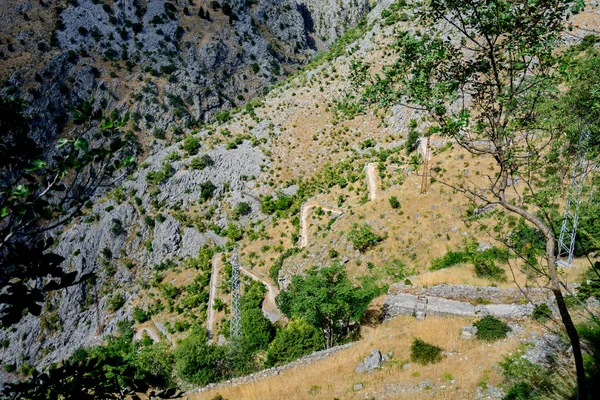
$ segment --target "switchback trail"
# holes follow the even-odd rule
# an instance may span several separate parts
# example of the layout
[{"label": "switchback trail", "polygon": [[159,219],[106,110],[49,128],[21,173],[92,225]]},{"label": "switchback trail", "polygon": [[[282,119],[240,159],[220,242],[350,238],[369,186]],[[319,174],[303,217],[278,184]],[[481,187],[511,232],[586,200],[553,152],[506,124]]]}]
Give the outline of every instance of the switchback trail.
[{"label": "switchback trail", "polygon": [[213,256],[209,291],[209,298],[207,312],[206,329],[208,334],[209,340],[213,340],[213,327],[215,315],[214,304],[215,299],[216,295],[216,291],[218,282],[218,265],[220,260],[222,256],[222,253],[217,253]]},{"label": "switchback trail", "polygon": [[326,211],[336,214],[340,215],[344,213],[344,210],[339,209],[335,209],[315,203],[311,201],[307,201],[301,206],[300,215],[300,234],[299,247],[302,248],[306,247],[308,244],[308,217],[310,210],[315,207],[319,207]]},{"label": "switchback trail", "polygon": [[254,273],[250,271],[243,267],[240,267],[240,271],[254,280],[262,283],[267,289],[267,293],[263,302],[262,306],[263,314],[273,323],[281,319],[283,315],[278,308],[276,304],[275,299],[279,291],[270,282],[265,279],[263,279]]},{"label": "switchback trail", "polygon": [[365,168],[368,193],[368,197],[369,201],[374,201],[377,197],[378,182],[377,167],[377,163],[368,163]]}]

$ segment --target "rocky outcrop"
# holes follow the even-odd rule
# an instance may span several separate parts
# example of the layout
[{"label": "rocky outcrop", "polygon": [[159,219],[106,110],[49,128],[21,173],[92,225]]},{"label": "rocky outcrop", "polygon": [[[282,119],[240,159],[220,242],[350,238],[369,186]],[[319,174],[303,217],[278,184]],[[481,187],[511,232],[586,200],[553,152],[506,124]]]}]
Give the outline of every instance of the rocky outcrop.
[{"label": "rocky outcrop", "polygon": [[[356,25],[370,9],[369,2],[365,0],[298,0],[298,7],[302,14],[306,25],[307,31],[316,35],[318,39],[327,45],[331,44],[343,35],[347,28]],[[337,24],[332,22],[337,20]]]},{"label": "rocky outcrop", "polygon": [[[525,318],[531,315],[534,305],[530,303],[524,304],[486,304],[472,305],[471,303],[432,296],[426,296],[426,315],[450,316],[471,317],[483,317],[489,315],[499,318]],[[390,290],[386,298],[384,305],[384,313],[385,319],[401,315],[415,315],[419,301],[422,296]]]},{"label": "rocky outcrop", "polygon": [[355,368],[355,373],[364,373],[362,372],[370,373],[374,372],[382,367],[383,363],[383,356],[379,350],[375,349]]},{"label": "rocky outcrop", "polygon": [[[167,147],[148,158],[145,166],[122,184],[119,190],[125,196],[117,201],[113,195],[106,201],[96,203],[87,215],[77,220],[61,234],[55,252],[66,257],[68,270],[97,274],[96,285],[84,284],[71,287],[51,299],[49,312],[55,319],[52,325],[30,315],[10,331],[0,331],[0,340],[8,340],[8,346],[0,351],[2,363],[19,363],[23,360],[42,367],[66,357],[79,347],[99,343],[103,336],[115,332],[117,321],[130,317],[132,310],[131,303],[138,293],[138,280],[150,278],[154,265],[169,260],[181,260],[189,256],[196,256],[200,247],[209,242],[222,246],[226,240],[210,231],[200,232],[195,228],[183,226],[168,210],[184,209],[201,201],[202,185],[210,181],[214,187],[213,197],[207,201],[216,206],[226,192],[240,197],[242,191],[255,193],[246,186],[253,184],[245,177],[260,177],[261,167],[269,162],[259,149],[246,142],[231,150],[218,147],[203,153],[213,158],[213,165],[202,170],[186,169],[189,158],[171,162],[175,174],[153,188],[147,181],[148,172],[162,169],[168,154],[179,151],[176,146]],[[108,303],[114,295],[124,296],[125,304],[117,312],[111,312]],[[163,219],[150,218],[149,210],[155,210],[158,203]],[[214,216],[215,223],[228,220],[217,212]],[[124,227],[122,231],[116,225]]]}]

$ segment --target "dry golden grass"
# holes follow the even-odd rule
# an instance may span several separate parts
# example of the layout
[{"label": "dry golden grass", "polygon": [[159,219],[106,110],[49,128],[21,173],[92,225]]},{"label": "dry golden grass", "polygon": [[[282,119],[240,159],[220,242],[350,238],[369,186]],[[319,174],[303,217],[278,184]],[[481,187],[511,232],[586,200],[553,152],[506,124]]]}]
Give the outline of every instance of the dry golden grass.
[{"label": "dry golden grass", "polygon": [[[501,381],[493,366],[507,354],[516,350],[523,336],[528,336],[534,326],[526,322],[526,333],[492,344],[488,344],[475,340],[468,341],[459,339],[460,327],[472,323],[470,318],[457,318],[429,317],[424,321],[417,321],[411,317],[399,317],[373,328],[364,328],[362,341],[350,348],[339,352],[328,358],[311,364],[286,371],[274,377],[235,387],[218,388],[204,393],[188,394],[190,400],[211,400],[218,392],[226,399],[262,400],[275,399],[364,399],[368,394],[379,393],[385,398],[429,399],[434,391],[436,399],[456,399],[473,398],[479,382],[484,381],[493,385]],[[439,363],[425,366],[414,364],[404,367],[410,357],[410,345],[414,337],[419,337],[428,342],[439,346],[453,355],[446,357]],[[357,374],[354,370],[358,363],[376,347],[383,353],[393,352],[393,358],[382,370],[373,374]],[[429,378],[433,390],[413,391],[394,394],[390,385],[413,387]],[[364,384],[363,389],[355,393],[352,387],[358,383]],[[446,389],[439,389],[443,384]]]}]

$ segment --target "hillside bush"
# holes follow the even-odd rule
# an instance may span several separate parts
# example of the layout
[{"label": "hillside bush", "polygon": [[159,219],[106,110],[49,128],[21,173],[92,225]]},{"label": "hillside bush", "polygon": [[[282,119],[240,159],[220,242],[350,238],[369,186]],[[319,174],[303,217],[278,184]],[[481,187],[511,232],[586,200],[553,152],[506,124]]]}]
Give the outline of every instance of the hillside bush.
[{"label": "hillside bush", "polygon": [[189,155],[193,155],[197,154],[200,147],[200,142],[199,138],[195,136],[190,135],[185,137],[183,148]]},{"label": "hillside bush", "polygon": [[400,208],[401,205],[397,197],[395,196],[391,196],[389,199],[390,206],[394,209],[396,209]]},{"label": "hillside bush", "polygon": [[552,317],[552,312],[548,306],[547,304],[543,303],[535,305],[535,306],[532,312],[532,317],[534,320],[542,322],[547,320]]},{"label": "hillside bush", "polygon": [[477,328],[476,337],[481,340],[486,341],[493,341],[505,338],[511,329],[507,324],[500,320],[492,316],[489,315],[474,323],[474,326]]},{"label": "hillside bush", "polygon": [[460,263],[466,262],[469,260],[468,256],[465,252],[459,251],[448,251],[444,256],[437,258],[433,259],[430,266],[430,270],[438,270],[450,267],[456,265]]},{"label": "hillside bush", "polygon": [[210,156],[206,154],[203,155],[199,157],[195,157],[191,160],[190,167],[195,170],[201,170],[214,164],[214,162]]},{"label": "hillside bush", "polygon": [[348,236],[349,240],[353,243],[354,247],[360,251],[364,251],[371,247],[376,245],[383,240],[383,237],[373,232],[370,226],[366,223],[360,226],[359,227],[356,223],[354,227],[349,233]]},{"label": "hillside bush", "polygon": [[301,319],[291,320],[285,328],[278,331],[275,338],[268,348],[266,363],[268,367],[289,362],[318,350],[322,348],[322,340],[319,330],[307,322]]},{"label": "hillside bush", "polygon": [[442,348],[425,342],[419,338],[414,338],[410,348],[410,355],[411,361],[424,365],[436,363],[442,360]]}]

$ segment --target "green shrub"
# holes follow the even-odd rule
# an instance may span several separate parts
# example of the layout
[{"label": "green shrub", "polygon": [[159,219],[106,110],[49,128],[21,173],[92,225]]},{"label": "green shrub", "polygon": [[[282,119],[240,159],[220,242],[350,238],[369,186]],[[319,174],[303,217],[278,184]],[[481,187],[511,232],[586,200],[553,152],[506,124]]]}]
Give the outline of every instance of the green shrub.
[{"label": "green shrub", "polygon": [[410,350],[410,355],[411,361],[418,363],[423,365],[436,363],[442,360],[442,353],[443,349],[437,346],[427,343],[422,340],[418,338],[414,338]]},{"label": "green shrub", "polygon": [[401,205],[397,197],[395,196],[391,196],[389,199],[390,206],[394,209],[396,209],[400,208]]},{"label": "green shrub", "polygon": [[505,338],[511,329],[507,324],[492,316],[487,316],[473,324],[477,329],[476,335],[478,339],[485,341],[493,341]]},{"label": "green shrub", "polygon": [[535,306],[532,312],[532,318],[535,320],[542,322],[547,320],[552,317],[552,313],[550,309],[547,304],[543,303],[535,305]]},{"label": "green shrub", "polygon": [[497,281],[506,281],[505,271],[501,268],[496,265],[493,261],[484,259],[478,259],[474,261],[475,273],[479,277]]},{"label": "green shrub", "polygon": [[136,322],[141,323],[142,323],[150,319],[150,313],[146,311],[145,311],[140,308],[136,306],[133,311],[133,317]]},{"label": "green shrub", "polygon": [[190,135],[185,138],[183,147],[186,152],[190,155],[194,155],[197,154],[200,147],[200,142],[199,138],[191,135]]},{"label": "green shrub", "polygon": [[294,320],[293,318],[286,327],[278,332],[275,338],[268,348],[266,365],[272,366],[289,362],[318,350],[322,348],[322,341],[319,330],[305,321],[300,319]]},{"label": "green shrub", "polygon": [[459,251],[449,251],[442,257],[433,259],[430,266],[430,270],[438,270],[450,267],[456,265],[460,263],[466,262],[469,260],[468,256],[465,252]]},{"label": "green shrub", "polygon": [[581,285],[578,290],[577,295],[578,298],[583,301],[587,300],[590,297],[595,297],[600,299],[600,262],[596,261],[593,266],[587,270],[583,277]]},{"label": "green shrub", "polygon": [[214,164],[214,162],[210,156],[206,154],[205,154],[200,157],[196,157],[191,160],[190,167],[193,169],[198,170],[202,170],[205,168]]},{"label": "green shrub", "polygon": [[211,181],[206,181],[200,185],[200,198],[202,201],[206,201],[211,198],[213,197],[214,190],[216,190],[216,188]]},{"label": "green shrub", "polygon": [[251,211],[251,207],[249,203],[245,202],[241,202],[235,207],[234,211],[234,215],[237,217],[244,216],[248,215]]},{"label": "green shrub", "polygon": [[115,312],[121,308],[125,303],[125,299],[124,295],[120,294],[115,294],[108,300],[107,305],[107,307],[109,311]]},{"label": "green shrub", "polygon": [[353,229],[350,231],[348,236],[350,241],[353,243],[354,247],[360,251],[363,251],[378,244],[379,242],[383,240],[383,237],[374,233],[369,225],[366,223],[359,227],[356,224]]}]

